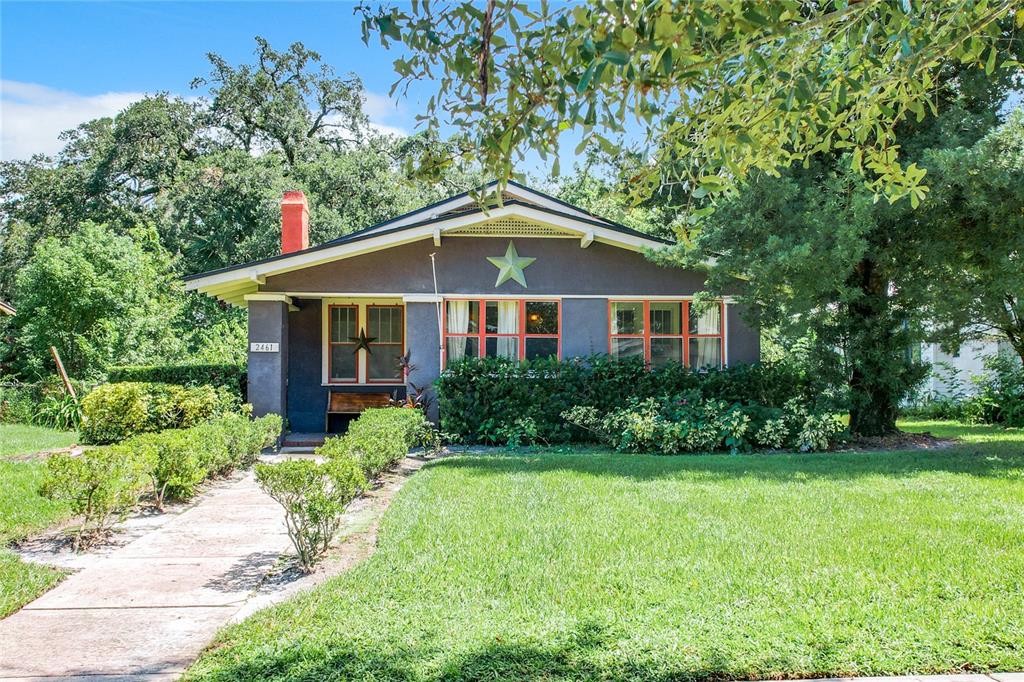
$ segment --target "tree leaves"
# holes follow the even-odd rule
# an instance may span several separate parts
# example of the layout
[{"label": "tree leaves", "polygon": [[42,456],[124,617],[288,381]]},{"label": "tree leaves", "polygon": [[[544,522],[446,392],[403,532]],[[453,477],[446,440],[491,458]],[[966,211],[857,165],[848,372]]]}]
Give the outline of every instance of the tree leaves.
[{"label": "tree leaves", "polygon": [[[393,18],[405,50],[398,75],[401,83],[431,77],[440,85],[424,120],[430,132],[456,121],[469,147],[467,155],[501,178],[530,150],[549,156],[563,131],[583,125],[605,132],[619,154],[629,150],[659,158],[644,171],[638,192],[684,181],[696,189],[699,175],[727,177],[726,190],[755,170],[775,171],[841,145],[856,151],[854,167],[872,191],[893,200],[919,193],[916,173],[906,171],[900,157],[887,157],[899,125],[928,116],[935,79],[945,64],[958,59],[993,77],[1002,69],[1021,72],[1015,55],[1022,37],[1009,31],[1013,22],[1023,20],[1014,0],[877,3],[811,3],[789,0],[761,4],[738,0],[624,3],[587,2],[536,8],[513,0],[496,0],[494,18],[510,41],[489,77],[507,84],[504,97],[483,102],[474,90],[473,59],[481,47],[461,37],[478,35],[482,14],[467,0],[438,9],[424,2],[407,17],[392,10],[362,6],[364,25],[386,42],[394,41],[395,29],[377,27],[379,17]],[[517,120],[522,129],[511,149],[491,152],[484,143],[492,127]],[[440,35],[439,43],[419,37],[426,26]],[[686,179],[674,176],[675,168],[685,168]]]}]

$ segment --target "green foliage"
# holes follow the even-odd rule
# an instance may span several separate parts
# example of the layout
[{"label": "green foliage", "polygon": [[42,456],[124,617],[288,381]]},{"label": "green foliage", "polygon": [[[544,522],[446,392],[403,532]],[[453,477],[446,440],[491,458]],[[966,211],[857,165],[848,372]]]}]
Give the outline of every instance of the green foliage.
[{"label": "green foliage", "polygon": [[424,157],[418,166],[425,173],[437,173],[452,156],[467,155],[499,178],[508,178],[529,151],[553,158],[554,175],[558,173],[559,145],[566,133],[582,137],[575,153],[594,148],[613,157],[636,147],[648,159],[632,180],[635,193],[645,198],[660,186],[681,185],[697,199],[726,190],[754,170],[772,173],[821,153],[850,152],[844,165],[866,179],[871,191],[918,202],[926,195],[922,169],[900,157],[898,126],[937,112],[934,90],[946,60],[962,63],[982,77],[1021,72],[1013,46],[1024,18],[1013,0],[988,3],[958,0],[935,3],[810,3],[788,0],[753,5],[747,1],[628,3],[589,2],[539,5],[506,0],[490,3],[485,11],[470,0],[440,5],[417,3],[411,8],[362,4],[364,42],[374,34],[383,46],[397,45],[393,91],[403,92],[414,80],[437,83],[424,116],[429,130],[455,129],[449,158]]},{"label": "green foliage", "polygon": [[199,485],[208,478],[227,475],[237,468],[247,468],[253,465],[262,449],[275,444],[280,433],[282,420],[279,415],[267,415],[253,421],[247,414],[227,414],[214,420],[185,429],[170,429],[139,435],[123,442],[120,447],[138,453],[153,464],[150,471],[157,506],[162,508],[165,500],[188,500],[195,496]]},{"label": "green foliage", "polygon": [[[28,383],[16,381],[0,382],[0,423],[37,423],[43,426],[49,426],[47,411],[57,407],[52,403],[64,403],[66,391],[61,380],[53,374],[42,380]],[[78,396],[83,396],[94,387],[94,383],[72,379],[71,382]],[[63,406],[60,408],[66,412],[69,408]],[[66,415],[70,419],[74,415]]]},{"label": "green foliage", "polygon": [[291,460],[273,464],[256,464],[256,476],[261,488],[284,508],[287,529],[303,570],[311,572],[318,558],[324,554],[339,526],[345,508],[365,487],[366,481],[359,463],[351,456],[331,456],[323,465],[309,460]]},{"label": "green foliage", "polygon": [[932,191],[914,219],[933,226],[932,233],[938,241],[930,247],[956,266],[944,269],[941,276],[942,292],[930,300],[927,314],[932,323],[932,337],[951,350],[970,340],[1002,335],[1024,363],[1024,271],[1019,256],[1024,252],[1024,109],[1018,105],[1002,124],[973,145],[941,147],[926,151],[924,163],[930,172]]},{"label": "green foliage", "polygon": [[124,442],[118,447],[145,456],[152,464],[149,473],[153,483],[154,498],[158,508],[162,510],[165,500],[188,500],[195,496],[198,487],[209,475],[206,465],[207,447],[213,445],[200,438],[194,430],[169,429],[156,433],[139,435]]},{"label": "green foliage", "polygon": [[672,398],[632,399],[627,405],[603,412],[591,406],[575,406],[561,414],[564,419],[620,452],[672,454],[725,450],[734,454],[758,448],[794,448],[803,452],[827,450],[835,445],[845,427],[831,414],[810,411],[800,398],[792,398],[781,409],[702,398],[698,390]]},{"label": "green foliage", "polygon": [[604,355],[561,362],[547,359],[518,363],[496,358],[475,359],[456,364],[445,370],[437,383],[442,430],[471,443],[508,443],[510,434],[534,442],[568,442],[580,439],[584,434],[561,417],[563,413],[573,407],[589,406],[604,414],[636,401],[695,392],[703,399],[780,408],[793,396],[816,397],[826,393],[809,377],[803,376],[798,368],[788,363],[769,363],[735,366],[715,371],[693,371],[677,363],[649,370],[638,360],[616,360]]},{"label": "green foliage", "polygon": [[429,439],[432,427],[420,409],[410,408],[388,407],[365,409],[357,419],[350,423],[347,431],[343,436],[326,439],[323,445],[316,449],[316,454],[330,458],[351,458],[357,461],[368,481],[374,479],[406,456],[411,448]]},{"label": "green foliage", "polygon": [[238,410],[239,404],[236,395],[229,389],[202,385],[189,387],[158,383],[125,382],[101,385],[82,399],[83,422],[81,431],[83,442],[99,444],[116,442],[137,434],[175,428],[186,428],[223,414]]},{"label": "green foliage", "polygon": [[82,517],[82,523],[77,532],[75,540],[75,550],[94,540],[107,530],[113,522],[124,517],[137,502],[143,490],[153,462],[148,453],[118,446],[90,449],[77,456],[59,452],[47,460],[47,473],[40,492],[51,499],[68,504],[72,512]]},{"label": "green foliage", "polygon": [[179,305],[172,294],[173,286],[167,271],[168,261],[155,253],[151,241],[156,236],[139,231],[132,234],[119,234],[108,225],[86,222],[66,238],[47,238],[37,245],[31,258],[18,274],[14,299],[19,314],[10,322],[19,352],[12,358],[23,374],[40,374],[52,365],[49,348],[56,346],[69,374],[83,378],[101,378],[109,365],[176,352],[179,343],[165,321],[175,316]]},{"label": "green foliage", "polygon": [[108,368],[107,378],[110,383],[135,382],[162,383],[189,386],[205,385],[227,388],[238,395],[243,403],[247,389],[247,375],[244,365],[230,363],[208,364],[159,365],[115,366]]},{"label": "green foliage", "polygon": [[35,423],[59,430],[72,431],[78,430],[81,422],[82,412],[77,399],[66,393],[46,396],[35,412],[34,419]]},{"label": "green foliage", "polygon": [[996,356],[986,360],[984,373],[975,379],[977,393],[964,401],[961,407],[963,419],[969,423],[981,423],[996,424],[1012,427],[1024,427],[1024,366],[1014,358],[1003,356]]}]

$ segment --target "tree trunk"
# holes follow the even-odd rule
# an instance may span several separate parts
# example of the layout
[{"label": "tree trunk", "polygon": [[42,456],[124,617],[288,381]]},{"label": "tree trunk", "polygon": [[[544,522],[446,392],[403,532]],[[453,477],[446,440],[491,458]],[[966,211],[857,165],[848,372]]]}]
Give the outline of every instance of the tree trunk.
[{"label": "tree trunk", "polygon": [[887,280],[881,276],[874,262],[865,258],[856,267],[853,282],[861,292],[861,297],[848,304],[847,353],[851,368],[849,386],[851,394],[850,431],[855,436],[884,436],[897,432],[896,421],[900,401],[907,390],[903,380],[905,365],[898,321],[892,320]]}]

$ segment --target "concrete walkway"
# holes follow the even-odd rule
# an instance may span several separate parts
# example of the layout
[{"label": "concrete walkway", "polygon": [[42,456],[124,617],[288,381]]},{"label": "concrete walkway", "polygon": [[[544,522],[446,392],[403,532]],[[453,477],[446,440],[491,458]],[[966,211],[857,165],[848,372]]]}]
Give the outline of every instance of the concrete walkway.
[{"label": "concrete walkway", "polygon": [[185,669],[224,623],[241,609],[282,554],[291,551],[280,506],[259,490],[251,473],[208,491],[199,503],[128,544],[100,556],[22,610],[0,622],[0,678],[62,678],[85,675],[107,678],[125,675],[172,679]]}]

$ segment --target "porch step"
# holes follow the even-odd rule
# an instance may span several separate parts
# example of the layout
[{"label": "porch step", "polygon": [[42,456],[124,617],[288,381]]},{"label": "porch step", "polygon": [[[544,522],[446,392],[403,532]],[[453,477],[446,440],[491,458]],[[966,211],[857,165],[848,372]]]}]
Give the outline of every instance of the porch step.
[{"label": "porch step", "polygon": [[295,432],[286,434],[282,446],[282,451],[288,448],[305,448],[310,450],[323,444],[327,434],[323,433],[310,433]]}]

